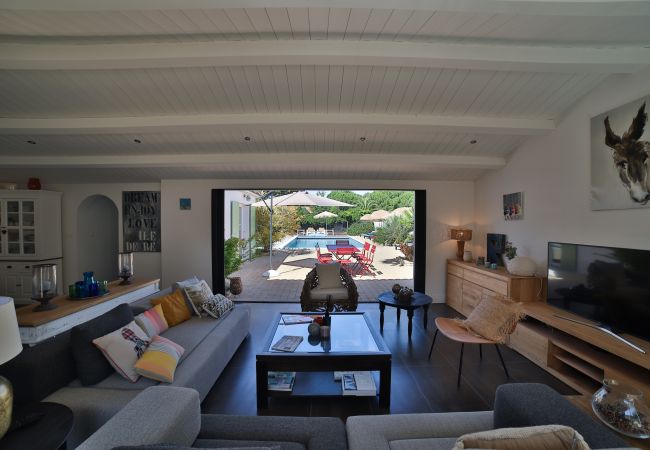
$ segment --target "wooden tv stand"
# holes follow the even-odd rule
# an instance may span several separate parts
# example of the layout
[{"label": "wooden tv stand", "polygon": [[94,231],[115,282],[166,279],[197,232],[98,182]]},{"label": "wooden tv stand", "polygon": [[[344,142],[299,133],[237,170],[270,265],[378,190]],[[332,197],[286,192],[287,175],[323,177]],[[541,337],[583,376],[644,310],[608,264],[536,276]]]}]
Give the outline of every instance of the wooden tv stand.
[{"label": "wooden tv stand", "polygon": [[567,318],[587,323],[593,323],[577,315],[540,301],[523,304],[528,318],[519,324],[509,341],[509,346],[528,358],[582,394],[591,395],[601,386],[603,378],[613,378],[631,385],[641,390],[646,398],[650,393],[650,342],[627,335],[621,336],[647,352],[645,354],[632,348],[614,337],[600,330],[562,318]]}]

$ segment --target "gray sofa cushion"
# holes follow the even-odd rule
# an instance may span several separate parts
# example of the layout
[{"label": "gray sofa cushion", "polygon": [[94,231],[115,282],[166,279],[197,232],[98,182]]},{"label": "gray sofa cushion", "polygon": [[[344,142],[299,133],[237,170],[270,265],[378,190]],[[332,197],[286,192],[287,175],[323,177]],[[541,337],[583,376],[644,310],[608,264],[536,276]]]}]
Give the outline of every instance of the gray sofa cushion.
[{"label": "gray sofa cushion", "polygon": [[546,385],[533,383],[515,383],[502,385],[497,388],[494,409],[494,428],[519,427],[553,424],[565,425],[571,427],[580,433],[591,448],[596,449],[615,447],[628,447],[625,442],[607,429],[604,425],[599,424],[582,410],[575,406],[561,395]]},{"label": "gray sofa cushion", "polygon": [[283,450],[297,450],[301,449],[316,450],[343,450],[347,449],[345,429],[342,421],[337,418],[297,417],[249,416],[240,416],[203,414],[201,422],[201,429],[196,444],[211,442],[218,444],[230,443],[230,447],[240,445],[244,442],[253,445],[262,445],[277,444],[281,445]]},{"label": "gray sofa cushion", "polygon": [[447,443],[455,440],[463,434],[492,429],[493,417],[492,411],[482,411],[480,412],[462,412],[361,416],[348,417],[346,424],[348,445],[351,450],[391,450],[395,448],[406,449],[436,448],[441,446],[451,449],[453,445],[445,447]]},{"label": "gray sofa cushion", "polygon": [[197,447],[195,446],[191,447],[179,446],[167,444],[158,444],[154,445],[130,446],[122,446],[113,448],[112,450],[283,450],[280,446],[266,447],[224,447],[220,448],[214,447]]},{"label": "gray sofa cushion", "polygon": [[195,447],[214,449],[226,449],[231,450],[244,449],[248,450],[255,449],[292,450],[306,450],[305,446],[299,443],[291,442],[263,441],[229,440],[197,439],[194,444]]},{"label": "gray sofa cushion", "polygon": [[77,375],[82,385],[92,385],[97,383],[112,374],[114,370],[100,350],[91,341],[112,332],[132,321],[134,316],[128,304],[121,304],[111,310],[89,321],[74,327],[71,331],[71,345]]},{"label": "gray sofa cushion", "polygon": [[164,386],[154,386],[142,392],[113,417],[99,430],[79,446],[76,450],[106,450],[125,445],[141,445],[162,442],[173,444],[179,446],[191,446],[196,438],[200,428],[200,400],[197,392],[193,389]]}]

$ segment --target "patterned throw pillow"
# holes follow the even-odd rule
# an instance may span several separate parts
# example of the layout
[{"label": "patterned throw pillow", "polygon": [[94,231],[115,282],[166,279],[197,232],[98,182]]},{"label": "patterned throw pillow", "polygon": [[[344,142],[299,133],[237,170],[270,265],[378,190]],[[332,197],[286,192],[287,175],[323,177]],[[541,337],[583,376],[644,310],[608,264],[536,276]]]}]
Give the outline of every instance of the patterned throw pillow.
[{"label": "patterned throw pillow", "polygon": [[187,305],[182,290],[177,290],[168,295],[151,300],[151,304],[154,306],[160,304],[169,327],[171,327],[181,323],[191,318],[191,311]]},{"label": "patterned throw pillow", "polygon": [[135,365],[135,371],[140,375],[158,381],[172,383],[177,365],[184,352],[184,348],[168,339],[161,336],[155,336],[143,356],[139,359]]},{"label": "patterned throw pillow", "polygon": [[133,321],[128,324],[104,336],[93,340],[93,343],[98,347],[114,369],[121,375],[132,382],[136,382],[140,376],[135,372],[134,367],[137,361],[144,353],[149,343],[149,340],[145,332]]},{"label": "patterned throw pillow", "polygon": [[163,312],[162,307],[160,304],[136,316],[135,319],[136,324],[146,333],[149,338],[152,338],[168,329],[168,325]]},{"label": "patterned throw pillow", "polygon": [[220,294],[216,294],[201,304],[201,309],[214,318],[218,319],[234,308],[234,304],[231,300]]},{"label": "patterned throw pillow", "polygon": [[192,285],[184,287],[183,290],[196,315],[201,316],[202,311],[201,306],[204,302],[213,297],[213,293],[209,286],[205,280],[201,280],[199,283]]}]

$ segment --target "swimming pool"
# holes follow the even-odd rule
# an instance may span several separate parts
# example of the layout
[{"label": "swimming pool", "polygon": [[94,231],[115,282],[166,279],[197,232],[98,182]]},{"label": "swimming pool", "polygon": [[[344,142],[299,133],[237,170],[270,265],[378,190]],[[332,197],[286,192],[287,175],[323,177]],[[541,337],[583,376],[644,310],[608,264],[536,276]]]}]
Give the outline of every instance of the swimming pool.
[{"label": "swimming pool", "polygon": [[304,236],[299,236],[288,242],[283,248],[286,249],[314,249],[318,245],[322,250],[326,250],[326,245],[335,245],[337,240],[346,239],[349,241],[350,245],[354,246],[360,249],[363,248],[363,244],[354,239],[347,237],[336,237]]}]

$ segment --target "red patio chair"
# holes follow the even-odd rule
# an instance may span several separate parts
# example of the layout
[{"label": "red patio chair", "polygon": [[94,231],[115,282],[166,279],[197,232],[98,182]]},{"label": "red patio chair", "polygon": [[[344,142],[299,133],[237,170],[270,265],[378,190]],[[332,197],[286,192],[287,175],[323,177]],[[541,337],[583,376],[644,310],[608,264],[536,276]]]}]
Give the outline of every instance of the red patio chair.
[{"label": "red patio chair", "polygon": [[328,264],[334,261],[333,254],[329,253],[322,254],[318,245],[316,245],[316,250],[317,260],[322,264]]},{"label": "red patio chair", "polygon": [[372,265],[373,262],[376,249],[376,245],[372,245],[370,248],[368,253],[366,253],[366,249],[365,245],[370,245],[366,243],[364,246],[364,252],[358,256],[357,261],[364,266],[368,267],[368,266]]}]

